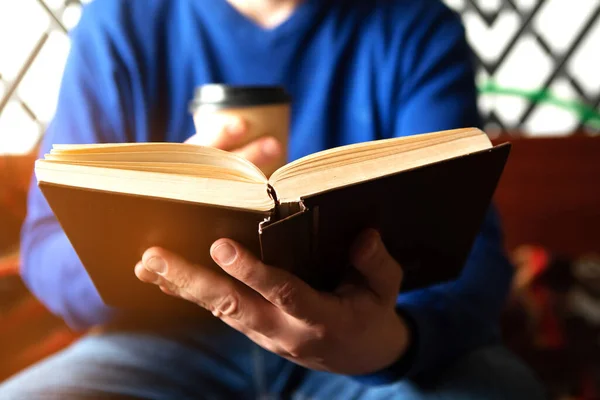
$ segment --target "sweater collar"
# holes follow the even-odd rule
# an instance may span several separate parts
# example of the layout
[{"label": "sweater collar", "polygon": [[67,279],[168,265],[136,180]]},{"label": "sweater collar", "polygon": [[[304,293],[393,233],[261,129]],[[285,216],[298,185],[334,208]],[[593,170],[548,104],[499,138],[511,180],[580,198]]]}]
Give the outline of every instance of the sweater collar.
[{"label": "sweater collar", "polygon": [[209,5],[207,11],[211,12],[224,23],[224,28],[235,31],[246,39],[250,36],[267,42],[279,40],[291,34],[297,35],[301,32],[309,29],[315,21],[319,12],[331,1],[327,0],[304,0],[285,21],[272,28],[266,28],[262,27],[252,20],[242,14],[226,0],[202,0],[202,3]]}]

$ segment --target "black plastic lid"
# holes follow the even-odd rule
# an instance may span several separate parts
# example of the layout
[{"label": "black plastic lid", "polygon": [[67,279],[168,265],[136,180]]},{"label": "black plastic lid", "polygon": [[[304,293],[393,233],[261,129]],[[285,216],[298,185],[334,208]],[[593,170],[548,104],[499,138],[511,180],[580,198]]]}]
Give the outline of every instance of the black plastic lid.
[{"label": "black plastic lid", "polygon": [[195,92],[195,96],[190,105],[190,111],[194,112],[197,108],[206,106],[218,109],[224,108],[245,107],[261,105],[283,104],[287,104],[291,102],[291,98],[284,88],[279,86],[235,86],[220,84],[207,84],[197,88]]}]

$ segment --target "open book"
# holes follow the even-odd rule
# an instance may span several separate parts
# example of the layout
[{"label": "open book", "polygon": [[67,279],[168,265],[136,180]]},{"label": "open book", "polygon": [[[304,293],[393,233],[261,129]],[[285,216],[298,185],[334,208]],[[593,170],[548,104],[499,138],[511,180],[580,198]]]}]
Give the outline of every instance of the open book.
[{"label": "open book", "polygon": [[242,243],[266,262],[292,271],[319,289],[330,290],[352,271],[348,263],[348,250],[355,236],[366,227],[378,228],[389,250],[405,267],[404,289],[410,289],[453,278],[458,274],[480,225],[506,161],[510,145],[493,147],[485,132],[468,128],[348,145],[316,153],[287,164],[267,178],[258,167],[232,153],[189,144],[165,143],[92,144],[86,145],[58,144],[35,165],[35,173],[41,189],[99,291],[107,303],[124,306],[137,306],[132,291],[143,297],[152,296],[150,289],[135,281],[131,270],[146,248],[157,245],[176,251],[194,262],[211,264],[208,250],[212,242],[221,237],[229,237]]}]

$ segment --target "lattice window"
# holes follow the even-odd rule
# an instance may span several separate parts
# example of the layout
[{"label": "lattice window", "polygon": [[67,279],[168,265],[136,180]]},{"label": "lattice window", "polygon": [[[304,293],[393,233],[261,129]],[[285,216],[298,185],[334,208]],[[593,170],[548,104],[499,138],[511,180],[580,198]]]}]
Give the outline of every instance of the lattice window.
[{"label": "lattice window", "polygon": [[[600,134],[600,0],[443,0],[461,14],[465,24],[469,41],[475,52],[478,64],[478,84],[481,92],[479,104],[489,132],[523,131],[532,135],[562,135],[577,131]],[[54,112],[62,72],[69,48],[67,33],[78,21],[81,9],[82,0],[0,0],[0,153],[26,152],[35,146]]]},{"label": "lattice window", "polygon": [[462,15],[469,41],[476,54],[479,69],[478,82],[481,93],[479,106],[488,123],[488,131],[499,129],[503,131],[522,130],[532,135],[562,135],[578,130],[598,135],[600,127],[600,0],[446,0],[446,3]]},{"label": "lattice window", "polygon": [[62,72],[69,49],[68,30],[77,24],[81,11],[80,1],[64,0],[0,0],[0,153],[25,153],[34,147],[54,113]]}]

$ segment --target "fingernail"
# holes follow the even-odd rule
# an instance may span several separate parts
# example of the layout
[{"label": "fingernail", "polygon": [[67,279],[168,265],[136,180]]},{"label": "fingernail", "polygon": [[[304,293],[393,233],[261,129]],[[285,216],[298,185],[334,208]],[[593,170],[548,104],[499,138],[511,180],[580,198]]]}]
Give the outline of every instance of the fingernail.
[{"label": "fingernail", "polygon": [[239,120],[235,120],[235,121],[227,125],[226,129],[228,133],[229,134],[233,136],[239,136],[243,134],[245,130],[244,128],[244,124]]},{"label": "fingernail", "polygon": [[375,255],[379,241],[380,236],[376,230],[370,229],[364,235],[362,239],[362,245],[360,251],[360,257],[364,260],[369,260]]},{"label": "fingernail", "polygon": [[144,263],[144,267],[150,271],[155,272],[159,274],[163,274],[166,270],[166,265],[165,261],[161,258],[156,256],[154,256],[150,258]]},{"label": "fingernail", "polygon": [[223,265],[228,265],[232,263],[235,259],[237,254],[236,249],[231,244],[227,243],[222,243],[213,249],[212,255],[216,262]]},{"label": "fingernail", "polygon": [[270,139],[265,140],[262,146],[262,150],[265,155],[270,157],[274,157],[279,155],[280,151],[280,147],[278,142],[277,140],[273,138],[268,138]]}]

